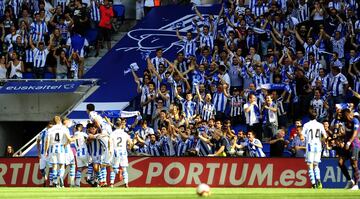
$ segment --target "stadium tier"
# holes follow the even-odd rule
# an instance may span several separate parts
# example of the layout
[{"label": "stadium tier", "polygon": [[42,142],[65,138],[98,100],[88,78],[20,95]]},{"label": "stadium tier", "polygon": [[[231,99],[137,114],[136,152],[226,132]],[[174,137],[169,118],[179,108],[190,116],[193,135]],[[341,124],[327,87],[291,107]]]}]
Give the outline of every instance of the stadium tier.
[{"label": "stadium tier", "polygon": [[[47,126],[23,148],[18,151],[22,159],[8,158],[0,166],[7,186],[39,186],[71,187],[90,186],[98,187],[131,186],[187,187],[206,183],[199,187],[197,195],[203,195],[201,188],[210,195],[210,187],[251,187],[334,188],[358,189],[359,174],[360,132],[359,112],[360,86],[359,52],[360,40],[360,14],[358,2],[350,0],[308,1],[291,1],[249,0],[245,6],[242,0],[222,0],[219,4],[199,5],[193,0],[185,6],[179,5],[161,6],[161,0],[136,1],[145,12],[146,16],[111,48],[111,30],[117,28],[112,19],[124,20],[121,16],[115,17],[114,12],[124,14],[123,6],[114,6],[107,0],[100,2],[91,1],[87,10],[80,0],[75,0],[73,10],[74,22],[63,4],[58,5],[56,12],[63,12],[68,24],[74,24],[64,49],[60,46],[59,56],[53,51],[53,57],[70,56],[57,61],[58,66],[68,62],[69,77],[84,80],[64,81],[52,80],[18,81],[7,81],[0,89],[0,94],[14,94],[49,93],[53,94],[78,93],[86,80],[91,82],[76,101],[65,111],[51,118]],[[45,11],[41,9],[35,14],[36,22],[31,29],[28,51],[34,53],[33,67],[29,73],[43,78],[48,72],[44,72],[44,62],[54,43],[55,33],[45,40],[46,19],[41,20]],[[86,38],[94,40],[97,56],[101,47],[108,47],[108,51],[90,70],[83,74],[84,46],[88,46]],[[23,67],[15,51],[8,65],[11,78],[18,78]],[[94,26],[90,30],[84,22],[88,8]],[[22,185],[17,179],[19,169],[22,176]],[[11,34],[6,41],[12,43],[14,38]],[[97,22],[94,17],[99,13],[101,17]],[[56,78],[68,75],[56,73]],[[5,22],[9,17],[8,10],[5,15]],[[6,149],[10,157],[11,147]],[[32,173],[31,182],[29,175],[30,169]],[[21,36],[15,38],[20,42]]]}]

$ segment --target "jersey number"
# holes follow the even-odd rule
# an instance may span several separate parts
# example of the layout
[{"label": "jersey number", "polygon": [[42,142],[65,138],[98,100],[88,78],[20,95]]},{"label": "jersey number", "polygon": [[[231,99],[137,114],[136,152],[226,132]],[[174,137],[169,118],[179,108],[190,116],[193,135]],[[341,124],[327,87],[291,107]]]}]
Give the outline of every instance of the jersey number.
[{"label": "jersey number", "polygon": [[117,147],[121,147],[122,139],[123,138],[119,137],[116,139],[118,140],[117,145]]},{"label": "jersey number", "polygon": [[[320,136],[320,129],[316,129],[315,136],[315,138],[319,138]],[[311,138],[314,139],[314,136],[313,131],[311,128],[309,131],[310,135],[311,133]]]},{"label": "jersey number", "polygon": [[55,135],[55,139],[53,139],[57,142],[61,141],[60,140],[59,135],[59,133],[56,133]]}]

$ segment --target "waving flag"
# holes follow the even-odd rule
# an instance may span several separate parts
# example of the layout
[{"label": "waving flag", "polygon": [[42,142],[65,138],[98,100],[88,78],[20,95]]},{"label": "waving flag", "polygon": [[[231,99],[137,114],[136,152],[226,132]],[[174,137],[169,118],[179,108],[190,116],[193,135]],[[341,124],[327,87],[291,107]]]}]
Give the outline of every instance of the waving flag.
[{"label": "waving flag", "polygon": [[125,75],[129,73],[133,70],[134,71],[138,71],[139,69],[139,65],[138,67],[137,63],[132,63],[128,69],[124,71],[124,75]]},{"label": "waving flag", "polygon": [[101,114],[101,116],[111,118],[129,118],[134,117],[136,116],[138,120],[141,120],[142,118],[139,111],[128,111],[114,110],[111,110],[107,111],[103,111]]}]

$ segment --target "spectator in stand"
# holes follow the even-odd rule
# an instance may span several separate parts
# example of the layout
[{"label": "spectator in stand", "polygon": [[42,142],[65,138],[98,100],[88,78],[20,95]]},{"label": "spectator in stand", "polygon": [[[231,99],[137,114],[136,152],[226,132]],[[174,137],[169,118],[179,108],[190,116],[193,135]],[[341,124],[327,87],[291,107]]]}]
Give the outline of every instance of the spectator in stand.
[{"label": "spectator in stand", "polygon": [[228,152],[227,149],[228,142],[226,140],[223,136],[221,131],[220,130],[216,130],[213,132],[212,139],[208,139],[203,137],[204,136],[199,135],[199,138],[203,141],[213,146],[214,146],[214,153],[212,154],[207,155],[214,157],[212,156],[226,157]]},{"label": "spectator in stand", "polygon": [[248,129],[252,131],[252,133],[256,135],[261,141],[262,139],[262,130],[260,120],[261,115],[260,110],[256,102],[256,96],[252,93],[250,93],[248,97],[248,101],[244,106],[245,115],[246,119],[246,123],[248,127]]},{"label": "spectator in stand", "polygon": [[295,157],[304,157],[306,150],[305,142],[305,138],[303,134],[302,133],[302,127],[296,127],[296,131],[297,135],[296,136],[292,142],[292,145],[291,145],[293,153],[295,154]]},{"label": "spectator in stand", "polygon": [[78,53],[76,51],[72,53],[69,59],[68,64],[70,65],[69,70],[69,78],[72,79],[79,79],[80,75],[80,69],[81,59]]},{"label": "spectator in stand", "polygon": [[144,12],[145,16],[150,12],[153,7],[156,7],[161,5],[161,0],[144,0]]},{"label": "spectator in stand", "polygon": [[73,31],[83,36],[85,35],[85,31],[87,30],[87,25],[88,27],[89,23],[88,15],[86,7],[83,6],[82,1],[83,0],[75,0],[75,6],[73,12],[73,18],[74,24]]},{"label": "spectator in stand", "polygon": [[70,65],[67,59],[66,54],[64,50],[60,50],[59,55],[56,54],[56,51],[53,51],[53,56],[55,57],[56,61],[56,78],[59,79],[66,79],[68,78],[68,74],[70,67]]},{"label": "spectator in stand", "polygon": [[42,21],[40,17],[40,13],[36,13],[35,16],[35,20],[30,26],[30,33],[32,41],[36,43],[40,42],[44,42],[45,40],[45,36],[48,35],[48,28],[46,22]]},{"label": "spectator in stand", "polygon": [[7,79],[8,77],[8,67],[5,62],[6,62],[6,59],[4,55],[1,55],[0,58],[0,80]]},{"label": "spectator in stand", "polygon": [[69,49],[70,56],[71,55],[75,52],[78,54],[79,58],[79,64],[78,69],[79,73],[78,78],[80,78],[83,76],[84,70],[84,64],[85,48],[90,45],[89,44],[86,38],[80,35],[80,34],[75,33],[67,40],[66,45]]},{"label": "spectator in stand", "polygon": [[[113,8],[112,7],[109,3],[109,0],[104,0],[104,4],[102,5],[100,5],[100,20],[99,24],[100,32],[100,41],[106,42],[108,50],[112,49],[111,48],[111,35],[112,25],[114,14]],[[96,55],[94,56],[98,56],[100,48],[100,42],[98,42]]]},{"label": "spectator in stand", "polygon": [[18,54],[15,52],[13,52],[11,58],[12,56],[12,62],[11,60],[8,64],[8,68],[10,71],[10,75],[8,76],[12,79],[22,79],[23,75],[22,74],[24,71],[24,65],[23,63],[19,58]]},{"label": "spectator in stand", "polygon": [[252,157],[266,157],[266,156],[262,149],[263,149],[263,146],[260,140],[256,138],[255,137],[254,133],[252,131],[248,131],[247,134],[248,139],[247,146],[249,152],[249,156]]},{"label": "spectator in stand", "polygon": [[287,140],[285,140],[285,131],[284,129],[280,129],[276,132],[278,133],[272,137],[269,143],[270,143],[270,157],[282,157],[284,152],[284,151],[289,143],[289,141]]},{"label": "spectator in stand", "polygon": [[46,44],[42,41],[41,41],[37,43],[37,47],[33,44],[33,40],[31,36],[30,38],[30,43],[29,43],[34,56],[33,69],[33,71],[36,77],[41,79],[45,76],[44,75],[46,68],[46,62],[47,56],[49,53],[50,48],[51,50],[51,43],[52,41],[50,40],[49,44],[46,48],[45,45]]},{"label": "spectator in stand", "polygon": [[10,145],[9,144],[6,148],[4,155],[4,157],[14,157],[14,150],[12,146]]}]

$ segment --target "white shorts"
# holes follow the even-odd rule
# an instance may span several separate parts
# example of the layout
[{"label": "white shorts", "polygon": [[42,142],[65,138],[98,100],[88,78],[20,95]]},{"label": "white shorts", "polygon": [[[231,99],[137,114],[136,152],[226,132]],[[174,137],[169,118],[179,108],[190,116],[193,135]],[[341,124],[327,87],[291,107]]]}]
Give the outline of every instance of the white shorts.
[{"label": "white shorts", "polygon": [[65,162],[65,153],[50,153],[49,156],[49,163],[52,164],[64,164]]},{"label": "white shorts", "polygon": [[127,152],[123,153],[119,152],[115,152],[114,155],[112,163],[113,166],[116,167],[120,166],[121,167],[127,167],[128,165],[128,156]]},{"label": "white shorts", "polygon": [[76,157],[77,168],[78,167],[79,168],[83,167],[87,167],[89,163],[89,157],[87,156],[80,156]]},{"label": "white shorts", "polygon": [[45,169],[48,163],[48,158],[43,155],[41,155],[39,161],[39,169],[41,170]]},{"label": "white shorts", "polygon": [[112,155],[109,155],[111,154],[107,151],[103,151],[102,155],[101,156],[101,164],[104,164],[109,165],[112,159]]},{"label": "white shorts", "polygon": [[307,149],[305,156],[305,161],[308,163],[320,163],[321,161],[321,157],[322,149],[320,144],[320,146],[316,145],[312,145],[308,144]]},{"label": "white shorts", "polygon": [[94,164],[101,164],[101,156],[99,155],[95,156],[91,156],[91,162]]},{"label": "white shorts", "polygon": [[68,153],[65,153],[65,157],[66,155],[65,160],[65,165],[75,164],[75,160],[74,155],[72,151],[73,150],[69,151]]}]

